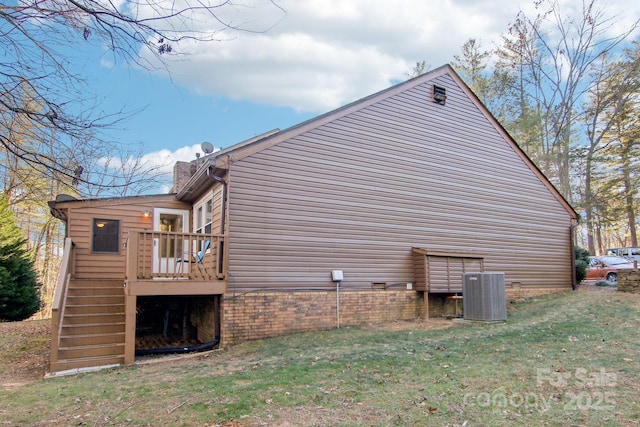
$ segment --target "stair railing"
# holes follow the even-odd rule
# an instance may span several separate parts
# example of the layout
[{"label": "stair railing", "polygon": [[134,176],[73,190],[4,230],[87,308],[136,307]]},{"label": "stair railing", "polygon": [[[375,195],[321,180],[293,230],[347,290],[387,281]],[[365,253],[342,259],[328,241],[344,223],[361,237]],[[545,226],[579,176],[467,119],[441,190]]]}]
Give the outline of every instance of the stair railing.
[{"label": "stair railing", "polygon": [[65,308],[67,291],[71,277],[71,273],[73,269],[73,250],[74,244],[70,238],[65,238],[63,256],[55,290],[52,306],[52,327],[51,331],[52,335],[51,344],[51,364],[58,362],[58,351]]}]

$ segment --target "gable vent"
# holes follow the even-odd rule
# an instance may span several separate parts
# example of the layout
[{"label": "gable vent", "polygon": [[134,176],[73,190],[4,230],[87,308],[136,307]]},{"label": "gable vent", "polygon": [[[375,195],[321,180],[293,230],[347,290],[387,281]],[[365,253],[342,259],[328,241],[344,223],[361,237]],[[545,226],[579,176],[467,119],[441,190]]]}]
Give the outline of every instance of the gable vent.
[{"label": "gable vent", "polygon": [[446,94],[446,89],[443,87],[435,85],[433,85],[433,98],[434,102],[440,104],[440,105],[444,105],[447,97]]}]

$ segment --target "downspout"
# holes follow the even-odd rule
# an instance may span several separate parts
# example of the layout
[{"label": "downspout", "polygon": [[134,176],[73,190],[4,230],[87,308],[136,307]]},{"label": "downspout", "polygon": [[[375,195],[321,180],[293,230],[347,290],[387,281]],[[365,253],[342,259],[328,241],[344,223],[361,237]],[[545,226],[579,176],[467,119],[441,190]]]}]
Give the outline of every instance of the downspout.
[{"label": "downspout", "polygon": [[[136,350],[136,356],[163,354],[188,353],[204,351],[212,349],[220,343],[220,337],[216,336],[213,341],[205,343],[182,347]],[[213,174],[214,166],[208,166],[206,173],[207,176],[211,181],[219,183],[223,186],[222,196],[221,219],[221,225],[220,234],[224,234],[226,223],[225,224],[226,212],[227,183],[224,179]],[[219,324],[221,318],[217,318],[217,323]],[[219,311],[217,316],[220,316]]]},{"label": "downspout", "polygon": [[578,285],[577,281],[576,272],[576,262],[575,245],[574,240],[575,242],[575,230],[579,224],[579,220],[577,219],[573,220],[572,218],[570,229],[569,230],[570,234],[569,239],[570,237],[570,243],[571,257],[570,255],[571,263],[572,290],[577,290]]},{"label": "downspout", "polygon": [[[206,174],[209,179],[214,182],[220,183],[222,186],[221,217],[220,226],[220,234],[225,235],[226,225],[227,194],[228,184],[224,178],[219,177],[213,174],[215,167],[210,165],[206,170]],[[217,268],[218,269],[217,274],[221,276],[224,272],[223,261],[224,259],[225,243],[223,240],[219,245]]]},{"label": "downspout", "polygon": [[220,234],[224,234],[225,230],[226,222],[226,209],[227,187],[227,182],[222,178],[217,176],[212,173],[214,166],[209,166],[207,169],[206,175],[214,182],[220,183],[223,187],[222,195],[221,212],[221,221]]},{"label": "downspout", "polygon": [[[207,177],[214,182],[219,182],[222,186],[221,215],[220,234],[225,235],[226,221],[227,191],[227,183],[224,179],[213,174],[215,167],[210,165],[207,169]],[[220,331],[222,320],[222,314],[220,310],[220,299],[217,299],[216,320],[216,328],[218,331],[218,335],[215,340],[215,345],[219,345],[221,337],[219,330]],[[224,273],[224,268],[222,265],[224,259],[225,243],[224,241],[219,248],[218,259],[217,263],[218,273]]]}]

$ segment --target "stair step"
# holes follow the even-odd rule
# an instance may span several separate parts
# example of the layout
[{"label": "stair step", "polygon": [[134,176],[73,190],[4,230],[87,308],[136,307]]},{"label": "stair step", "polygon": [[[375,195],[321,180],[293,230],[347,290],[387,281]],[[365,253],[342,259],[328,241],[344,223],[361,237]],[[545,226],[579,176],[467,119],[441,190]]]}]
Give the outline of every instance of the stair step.
[{"label": "stair step", "polygon": [[124,311],[116,313],[101,313],[79,314],[71,314],[65,313],[63,322],[63,326],[82,324],[111,324],[125,321],[125,315]]},{"label": "stair step", "polygon": [[124,302],[121,304],[89,304],[71,305],[67,304],[65,308],[65,314],[77,314],[116,313],[121,313],[125,312]]},{"label": "stair step", "polygon": [[69,288],[67,292],[67,297],[92,296],[124,296],[124,289],[120,287],[116,288],[112,287],[77,287],[73,288]]},{"label": "stair step", "polygon": [[97,345],[92,345],[69,347],[58,347],[58,359],[67,359],[67,360],[91,357],[98,357],[111,356],[124,355],[124,343],[109,343],[111,344]]},{"label": "stair step", "polygon": [[125,342],[125,332],[114,332],[112,333],[85,334],[71,335],[64,335],[60,337],[60,347],[75,347],[89,345],[120,344]]},{"label": "stair step", "polygon": [[73,324],[63,325],[61,336],[73,336],[87,334],[96,334],[125,332],[125,321],[120,322],[99,324]]},{"label": "stair step", "polygon": [[115,296],[111,295],[104,295],[82,296],[70,296],[72,295],[66,297],[66,305],[88,305],[111,304],[125,304],[124,295]]},{"label": "stair step", "polygon": [[66,293],[65,308],[55,362],[51,363],[51,372],[56,372],[86,368],[124,364],[125,320],[125,306],[124,283],[123,279],[71,279]]},{"label": "stair step", "polygon": [[69,284],[69,289],[80,287],[101,287],[120,288],[124,288],[124,280],[119,279],[117,280],[106,280],[102,279],[98,280],[88,279],[72,279]]},{"label": "stair step", "polygon": [[75,369],[94,367],[111,365],[124,364],[124,355],[117,355],[119,356],[97,357],[87,357],[69,360],[65,359],[58,360],[57,362],[51,364],[50,369],[52,373]]}]

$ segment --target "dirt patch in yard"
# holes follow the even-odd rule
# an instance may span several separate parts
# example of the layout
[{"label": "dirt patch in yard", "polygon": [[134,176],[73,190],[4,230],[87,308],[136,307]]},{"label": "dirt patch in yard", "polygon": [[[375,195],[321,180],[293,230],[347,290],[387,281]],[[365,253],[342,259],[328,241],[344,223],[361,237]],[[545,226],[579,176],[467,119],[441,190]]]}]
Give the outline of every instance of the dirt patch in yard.
[{"label": "dirt patch in yard", "polygon": [[14,322],[0,322],[0,386],[4,389],[15,388],[43,377],[49,368],[50,348],[50,332],[51,320],[45,320]]}]

